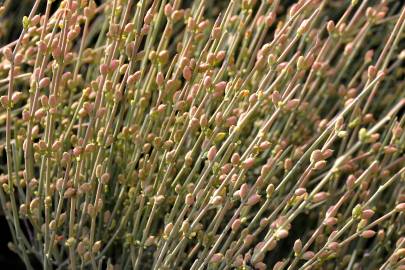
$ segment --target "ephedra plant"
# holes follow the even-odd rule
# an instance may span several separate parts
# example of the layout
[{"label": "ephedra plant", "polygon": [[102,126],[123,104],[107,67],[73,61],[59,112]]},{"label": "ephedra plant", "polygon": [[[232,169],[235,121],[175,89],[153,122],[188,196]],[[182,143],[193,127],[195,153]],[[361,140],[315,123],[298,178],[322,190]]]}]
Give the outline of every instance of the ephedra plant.
[{"label": "ephedra plant", "polygon": [[[269,0],[108,0],[97,2],[90,0],[32,0],[25,17],[11,28],[3,27],[0,35],[12,37],[16,27],[21,27],[21,34],[1,44],[0,72],[1,130],[0,201],[13,241],[7,246],[20,257],[28,270],[39,264],[44,269],[189,269],[193,270],[212,269],[348,269],[405,269],[405,116],[405,6],[398,0],[307,0],[291,1]],[[12,1],[6,0],[0,8],[3,18],[13,19]]]}]

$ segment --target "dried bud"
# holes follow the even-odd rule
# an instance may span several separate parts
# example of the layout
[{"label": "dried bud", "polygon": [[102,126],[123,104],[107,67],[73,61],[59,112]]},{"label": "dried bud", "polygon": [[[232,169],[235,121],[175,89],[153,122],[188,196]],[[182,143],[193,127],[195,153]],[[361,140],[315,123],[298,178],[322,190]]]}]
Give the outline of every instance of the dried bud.
[{"label": "dried bud", "polygon": [[107,184],[109,182],[110,178],[110,174],[109,173],[105,173],[101,176],[100,180],[102,184]]},{"label": "dried bud", "polygon": [[95,242],[92,248],[92,252],[94,253],[98,253],[100,250],[102,245],[101,241],[96,241],[98,242]]},{"label": "dried bud", "polygon": [[174,225],[172,224],[174,223],[169,223],[165,226],[164,230],[164,234],[167,238],[169,236],[172,230]]},{"label": "dried bud", "polygon": [[267,198],[270,198],[272,195],[275,189],[274,185],[273,184],[269,184],[267,188],[266,189],[266,194]]}]

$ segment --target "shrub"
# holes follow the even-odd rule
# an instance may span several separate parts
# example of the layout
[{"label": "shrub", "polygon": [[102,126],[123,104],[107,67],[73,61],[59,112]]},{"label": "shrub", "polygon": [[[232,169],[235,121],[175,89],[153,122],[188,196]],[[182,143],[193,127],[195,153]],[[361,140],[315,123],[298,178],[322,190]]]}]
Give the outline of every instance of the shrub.
[{"label": "shrub", "polygon": [[[98,5],[93,0],[48,0],[45,6],[36,0],[27,16],[23,18],[20,38],[1,46],[0,78],[3,163],[1,176],[0,201],[14,241],[8,245],[31,270],[36,259],[45,269],[311,269],[404,269],[405,148],[404,48],[405,7],[398,1],[256,0],[208,1],[110,0]],[[13,12],[6,2],[0,9],[4,16]]]}]

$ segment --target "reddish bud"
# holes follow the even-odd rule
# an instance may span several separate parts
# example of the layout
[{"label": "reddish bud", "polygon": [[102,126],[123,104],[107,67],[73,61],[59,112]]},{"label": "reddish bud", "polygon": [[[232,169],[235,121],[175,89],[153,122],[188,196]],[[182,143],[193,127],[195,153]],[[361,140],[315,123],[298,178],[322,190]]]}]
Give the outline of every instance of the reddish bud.
[{"label": "reddish bud", "polygon": [[361,237],[366,238],[366,239],[374,237],[374,236],[376,233],[375,231],[371,230],[367,230],[361,233]]}]

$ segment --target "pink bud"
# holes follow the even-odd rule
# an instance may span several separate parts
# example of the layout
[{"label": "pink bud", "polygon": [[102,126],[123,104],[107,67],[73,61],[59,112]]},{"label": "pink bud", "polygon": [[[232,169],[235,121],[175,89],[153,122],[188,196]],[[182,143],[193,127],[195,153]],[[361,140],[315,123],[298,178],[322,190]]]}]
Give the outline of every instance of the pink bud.
[{"label": "pink bud", "polygon": [[311,162],[315,162],[319,161],[323,159],[323,155],[321,150],[317,149],[318,150],[314,150],[311,154],[310,158]]},{"label": "pink bud", "polygon": [[209,150],[207,156],[207,157],[209,161],[213,161],[215,159],[217,152],[217,148],[214,146],[212,146]]},{"label": "pink bud", "polygon": [[207,88],[209,88],[212,84],[212,80],[210,76],[206,76],[203,81],[203,85]]},{"label": "pink bud", "polygon": [[30,117],[30,113],[27,111],[23,111],[22,114],[22,118],[24,121],[28,121]]},{"label": "pink bud", "polygon": [[169,223],[165,226],[164,231],[164,235],[169,236],[174,226],[173,223]]},{"label": "pink bud", "polygon": [[10,47],[7,47],[3,49],[3,53],[5,57],[8,61],[11,61],[13,57],[13,53]]},{"label": "pink bud", "polygon": [[236,125],[237,123],[238,118],[235,116],[231,116],[227,118],[226,121],[227,126],[229,126]]},{"label": "pink bud", "polygon": [[322,151],[322,155],[323,159],[327,159],[332,156],[334,151],[330,149],[326,149]]},{"label": "pink bud", "polygon": [[124,30],[125,33],[129,33],[133,31],[134,27],[134,24],[133,23],[129,23],[125,25]]},{"label": "pink bud", "polygon": [[223,259],[223,255],[221,253],[217,253],[213,255],[210,260],[211,263],[218,263]]},{"label": "pink bud", "polygon": [[156,83],[158,86],[162,86],[164,83],[164,76],[162,72],[159,72],[156,77]]},{"label": "pink bud", "polygon": [[12,102],[15,103],[19,102],[21,99],[23,95],[21,92],[14,92],[12,96]]},{"label": "pink bud", "polygon": [[314,166],[314,170],[320,170],[324,168],[325,168],[326,164],[326,161],[325,160],[321,160],[317,162],[316,162]]},{"label": "pink bud", "polygon": [[265,22],[268,27],[271,27],[275,21],[276,19],[276,14],[275,12],[271,12],[268,15],[267,17],[266,15]]},{"label": "pink bud", "polygon": [[367,230],[361,233],[361,237],[368,239],[368,238],[372,238],[376,233],[375,231],[371,230]]},{"label": "pink bud", "polygon": [[377,68],[375,66],[371,65],[370,67],[369,65],[368,71],[368,75],[369,79],[374,79],[377,74]]},{"label": "pink bud", "polygon": [[223,198],[222,196],[215,196],[212,200],[212,204],[217,206],[222,204],[224,199]]},{"label": "pink bud", "polygon": [[221,167],[221,171],[223,174],[227,174],[230,173],[231,169],[232,171],[232,164],[228,163],[226,164],[225,164]]},{"label": "pink bud", "polygon": [[346,181],[346,185],[347,185],[349,189],[353,188],[354,184],[355,184],[356,178],[354,175],[349,175]]},{"label": "pink bud", "polygon": [[267,265],[266,264],[262,262],[259,262],[254,265],[255,269],[260,270],[265,270],[267,269]]},{"label": "pink bud", "polygon": [[361,215],[362,219],[369,219],[374,215],[374,211],[370,209],[367,209],[363,210]]},{"label": "pink bud", "polygon": [[339,243],[336,242],[332,242],[328,244],[328,248],[331,250],[336,252],[339,248]]},{"label": "pink bud", "polygon": [[243,259],[242,255],[238,255],[235,260],[233,264],[233,266],[237,267],[241,267],[243,264]]},{"label": "pink bud", "polygon": [[242,162],[242,168],[245,169],[251,169],[249,168],[253,167],[255,160],[253,157],[251,157]]},{"label": "pink bud", "polygon": [[302,249],[302,241],[299,239],[297,239],[294,244],[293,247],[294,252],[297,254],[301,253]]},{"label": "pink bud", "polygon": [[281,100],[281,95],[278,91],[274,91],[272,94],[272,96],[271,96],[273,104],[277,105]]},{"label": "pink bud", "polygon": [[50,79],[48,77],[44,77],[46,78],[41,79],[39,83],[39,87],[41,88],[45,88],[49,86],[50,82]]},{"label": "pink bud", "polygon": [[312,251],[308,251],[304,253],[302,257],[304,260],[308,260],[312,259],[315,255],[316,254]]},{"label": "pink bud", "polygon": [[166,4],[164,8],[164,13],[168,18],[172,13],[173,9],[171,5],[172,4]]},{"label": "pink bud", "polygon": [[74,157],[75,156],[79,156],[82,152],[82,148],[80,147],[75,147],[73,150]]},{"label": "pink bud", "polygon": [[313,200],[312,198],[313,203],[317,203],[325,200],[328,198],[329,194],[325,192],[318,192],[320,193],[316,193],[313,198]]},{"label": "pink bud", "polygon": [[22,63],[24,56],[22,54],[18,53],[17,53],[14,60],[15,65],[20,65]]},{"label": "pink bud", "polygon": [[100,67],[100,71],[101,75],[105,76],[106,75],[108,74],[109,69],[107,65],[105,64],[101,64]]},{"label": "pink bud", "polygon": [[146,35],[149,31],[150,27],[150,25],[146,24],[145,23],[141,29],[141,33],[142,35]]},{"label": "pink bud", "polygon": [[222,92],[226,89],[227,83],[226,81],[222,81],[218,83],[215,86],[215,91],[218,92]]},{"label": "pink bud", "polygon": [[332,217],[328,217],[324,222],[324,224],[330,227],[335,225],[337,222],[337,218]]},{"label": "pink bud", "polygon": [[263,151],[269,149],[271,145],[272,144],[268,141],[262,141],[264,142],[260,143],[259,147],[261,151],[262,150]]},{"label": "pink bud", "polygon": [[60,47],[53,47],[52,52],[52,56],[56,59],[60,58],[62,55],[62,51]]},{"label": "pink bud", "polygon": [[244,200],[245,199],[247,195],[249,190],[249,186],[246,183],[242,184],[242,185],[239,190],[239,195],[242,200]]},{"label": "pink bud", "polygon": [[38,109],[35,113],[34,116],[38,121],[42,119],[45,115],[46,112],[45,111],[43,108]]},{"label": "pink bud", "polygon": [[279,239],[283,239],[287,237],[289,233],[288,232],[287,230],[283,229],[279,230],[278,230],[276,234],[276,235]]},{"label": "pink bud", "polygon": [[44,41],[40,41],[38,44],[38,51],[43,54],[45,54],[48,48],[46,43]]},{"label": "pink bud", "polygon": [[290,110],[296,109],[298,107],[300,100],[298,99],[291,99],[293,100],[289,100],[286,105],[286,108]]},{"label": "pink bud", "polygon": [[244,239],[244,243],[246,246],[250,245],[253,241],[254,238],[252,234],[247,234],[249,235],[246,235]]},{"label": "pink bud", "polygon": [[219,51],[216,55],[216,59],[219,63],[220,62],[224,59],[226,55],[225,51]]},{"label": "pink bud", "polygon": [[234,231],[234,232],[238,230],[240,228],[241,224],[241,220],[238,218],[239,219],[235,219],[231,226],[232,231]]},{"label": "pink bud", "polygon": [[144,23],[146,24],[150,24],[152,22],[153,18],[153,16],[150,9],[149,9],[146,14],[144,18]]},{"label": "pink bud", "polygon": [[240,199],[241,198],[240,194],[240,190],[238,190],[234,192],[233,195],[234,199],[237,200],[235,199]]},{"label": "pink bud", "polygon": [[299,188],[297,189],[296,189],[294,193],[296,197],[297,196],[300,196],[306,193],[306,189],[304,188]]},{"label": "pink bud", "polygon": [[399,211],[404,212],[405,210],[405,203],[402,203],[398,204],[395,208],[397,211]]},{"label": "pink bud", "polygon": [[190,81],[192,77],[192,72],[190,67],[189,66],[185,66],[183,69],[183,76],[186,81]]},{"label": "pink bud", "polygon": [[7,107],[9,103],[9,101],[8,96],[1,96],[0,99],[1,103],[3,107]]},{"label": "pink bud", "polygon": [[190,205],[189,206],[193,204],[194,202],[194,196],[193,198],[192,194],[187,194],[185,200],[186,205]]},{"label": "pink bud", "polygon": [[142,72],[138,71],[133,74],[129,76],[128,75],[127,84],[133,84],[135,83],[140,79],[141,73]]},{"label": "pink bud", "polygon": [[240,160],[240,155],[238,153],[234,153],[231,158],[231,162],[234,166],[235,165],[239,164]]},{"label": "pink bud", "polygon": [[254,194],[250,196],[246,204],[249,206],[252,206],[258,203],[258,201],[259,203],[261,198],[260,195],[256,194]]},{"label": "pink bud", "polygon": [[284,265],[284,262],[283,261],[279,261],[273,266],[273,270],[279,270],[283,269]]},{"label": "pink bud", "polygon": [[118,68],[119,64],[119,60],[117,59],[115,59],[110,62],[109,71],[112,72],[114,71]]}]

